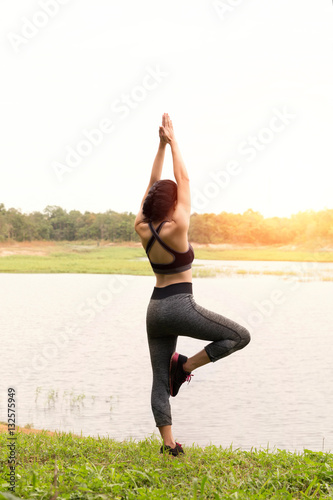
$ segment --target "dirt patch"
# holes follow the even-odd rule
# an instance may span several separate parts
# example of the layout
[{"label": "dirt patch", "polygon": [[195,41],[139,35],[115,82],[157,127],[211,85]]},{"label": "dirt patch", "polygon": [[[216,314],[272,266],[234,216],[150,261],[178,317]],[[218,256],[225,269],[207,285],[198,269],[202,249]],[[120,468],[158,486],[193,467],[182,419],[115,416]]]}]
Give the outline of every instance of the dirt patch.
[{"label": "dirt patch", "polygon": [[39,250],[31,249],[30,250],[20,249],[6,250],[0,249],[0,256],[22,255],[31,255],[44,256],[48,255],[48,253],[44,251],[44,252]]},{"label": "dirt patch", "polygon": [[[56,433],[51,431],[46,431],[29,428],[24,428],[17,426],[15,430],[15,432],[20,432],[26,434],[36,434],[45,432],[48,435],[53,435]],[[0,432],[5,433],[3,432],[8,432],[8,426],[4,424],[0,424]]]},{"label": "dirt patch", "polygon": [[121,246],[134,248],[139,247],[141,247],[141,242],[110,242],[104,243],[104,242],[99,245],[104,247],[104,246],[108,247],[109,246]]},{"label": "dirt patch", "polygon": [[[17,426],[14,432],[18,432],[26,434],[39,434],[44,433],[47,435],[53,436],[53,435],[63,433],[60,431],[54,431],[42,430],[30,428],[25,428]],[[0,424],[0,431],[1,433],[8,432],[8,426],[5,424]],[[76,437],[81,437],[76,435],[72,434]]]},{"label": "dirt patch", "polygon": [[230,250],[243,249],[246,247],[242,246],[239,246],[231,244],[218,244],[208,243],[206,244],[191,242],[192,247],[195,249],[205,249],[224,250]]},{"label": "dirt patch", "polygon": [[54,242],[47,242],[35,241],[33,242],[4,242],[0,243],[0,256],[25,255],[29,255],[44,256],[49,255],[50,250],[54,248],[55,246]]},{"label": "dirt patch", "polygon": [[36,256],[48,256],[55,251],[61,251],[66,253],[93,250],[100,248],[117,246],[136,248],[141,247],[141,242],[112,242],[108,241],[94,242],[87,242],[86,244],[74,241],[73,242],[61,241],[57,242],[51,241],[42,241],[20,242],[13,241],[9,242],[0,242],[0,257],[3,257],[16,255],[23,256],[27,255]]}]

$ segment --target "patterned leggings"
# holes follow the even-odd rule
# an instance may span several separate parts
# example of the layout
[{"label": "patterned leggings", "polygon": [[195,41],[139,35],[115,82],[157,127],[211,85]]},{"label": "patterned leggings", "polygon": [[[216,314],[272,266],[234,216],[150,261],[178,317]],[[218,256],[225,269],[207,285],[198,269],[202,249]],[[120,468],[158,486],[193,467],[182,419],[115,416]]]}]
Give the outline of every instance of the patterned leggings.
[{"label": "patterned leggings", "polygon": [[197,305],[193,297],[191,283],[183,282],[160,288],[155,287],[148,306],[146,319],[148,340],[153,374],[153,381],[151,397],[152,410],[157,427],[168,425],[172,425],[171,410],[169,400],[170,396],[169,381],[169,369],[170,359],[176,348],[177,336],[186,336],[212,342],[204,347],[208,356],[212,363],[246,346],[250,341],[250,335],[248,330],[231,320],[223,316]]}]

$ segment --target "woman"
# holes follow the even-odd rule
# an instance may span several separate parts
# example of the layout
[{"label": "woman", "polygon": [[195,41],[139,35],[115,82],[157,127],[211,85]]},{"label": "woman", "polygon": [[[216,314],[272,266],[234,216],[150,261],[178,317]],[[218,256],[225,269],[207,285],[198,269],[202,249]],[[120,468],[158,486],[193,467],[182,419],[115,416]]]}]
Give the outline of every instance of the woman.
[{"label": "woman", "polygon": [[[176,456],[184,452],[181,445],[175,442],[172,432],[172,421],[169,400],[170,396],[176,396],[182,383],[191,379],[192,371],[210,362],[214,362],[246,346],[250,340],[250,334],[246,329],[231,320],[197,305],[192,295],[192,276],[191,265],[194,258],[193,248],[188,243],[187,234],[189,229],[191,205],[189,179],[174,133],[169,115],[165,113],[162,118],[162,125],[159,129],[160,143],[151,174],[150,181],[135,221],[135,229],[140,238],[156,276],[156,282],[147,311],[147,331],[153,375],[151,401],[153,414],[163,440],[161,453],[166,452]],[[211,341],[203,350],[189,358],[175,352],[178,335]],[[170,180],[160,180],[167,144],[171,146],[175,182]]]}]

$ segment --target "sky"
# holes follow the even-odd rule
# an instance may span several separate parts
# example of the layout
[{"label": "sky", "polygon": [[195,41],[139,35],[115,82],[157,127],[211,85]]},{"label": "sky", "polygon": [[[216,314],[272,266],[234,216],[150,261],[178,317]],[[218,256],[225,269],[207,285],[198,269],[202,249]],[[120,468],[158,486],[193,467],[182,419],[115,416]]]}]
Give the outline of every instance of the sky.
[{"label": "sky", "polygon": [[[163,112],[168,112],[190,177],[193,213],[243,212],[251,208],[266,216],[289,216],[300,211],[332,208],[333,152],[332,143],[333,121],[333,6],[331,0],[293,0],[153,0],[17,0],[0,4],[0,50],[2,73],[0,84],[1,115],[0,126],[1,163],[0,174],[0,203],[30,213],[54,205],[70,210],[101,212],[108,210],[137,213],[148,183],[159,140],[158,132]],[[167,149],[162,178],[173,178],[171,150]]]}]

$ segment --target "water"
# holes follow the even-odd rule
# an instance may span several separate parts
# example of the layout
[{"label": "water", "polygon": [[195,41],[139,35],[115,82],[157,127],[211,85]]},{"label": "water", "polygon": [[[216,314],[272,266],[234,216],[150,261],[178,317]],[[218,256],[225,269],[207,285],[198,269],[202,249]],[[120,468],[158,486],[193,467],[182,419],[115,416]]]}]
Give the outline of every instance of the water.
[{"label": "water", "polygon": [[[83,435],[106,436],[119,440],[131,438],[142,439],[157,432],[150,407],[151,369],[145,329],[145,312],[155,281],[153,277],[69,274],[0,274],[0,337],[2,349],[0,372],[0,420],[6,421],[6,390],[13,385],[17,391],[17,421],[20,426],[31,422],[34,427],[70,431]],[[252,341],[245,349],[213,364],[209,364],[196,371],[190,384],[182,387],[178,396],[171,399],[175,438],[183,444],[213,444],[245,449],[264,447],[294,450],[312,449],[329,451],[333,449],[332,415],[333,411],[332,383],[333,373],[332,362],[333,282],[320,280],[332,266],[325,264],[323,273],[305,280],[303,276],[232,275],[216,278],[193,279],[196,303],[232,318],[248,327],[252,335]],[[190,356],[201,349],[206,342],[180,337],[177,351]]]}]

